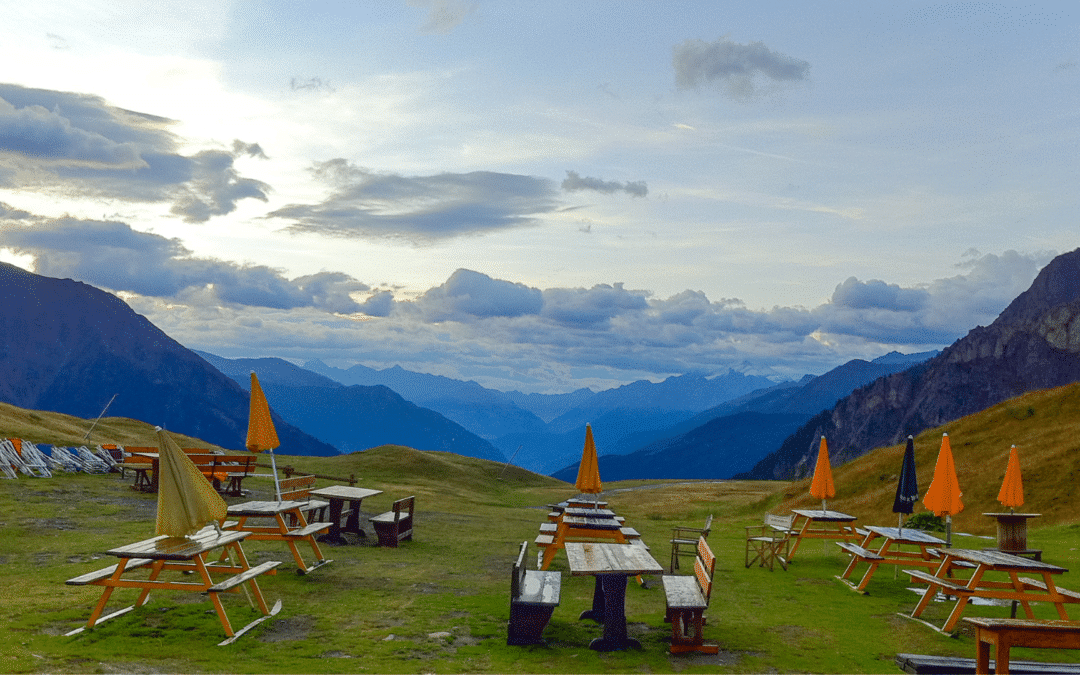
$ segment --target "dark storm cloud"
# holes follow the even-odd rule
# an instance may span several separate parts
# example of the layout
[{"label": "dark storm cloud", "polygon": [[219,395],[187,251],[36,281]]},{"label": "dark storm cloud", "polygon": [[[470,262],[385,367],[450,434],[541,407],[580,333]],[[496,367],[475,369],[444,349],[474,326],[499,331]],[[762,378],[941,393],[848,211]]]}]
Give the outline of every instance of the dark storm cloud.
[{"label": "dark storm cloud", "polygon": [[647,184],[643,181],[627,182],[623,183],[615,181],[606,181],[596,178],[580,176],[576,171],[567,170],[567,176],[560,185],[564,191],[572,191],[589,190],[609,194],[617,192],[625,192],[635,197],[645,197],[648,193]]},{"label": "dark storm cloud", "polygon": [[240,156],[266,157],[259,145],[234,141],[231,150],[209,150],[188,157],[177,152],[178,139],[170,130],[172,120],[113,107],[97,96],[22,87],[0,83],[0,186],[59,190],[68,195],[82,194],[136,201],[172,203],[172,212],[191,222],[203,222],[214,216],[232,212],[241,199],[253,198],[265,201],[269,185],[239,176],[233,161]]},{"label": "dark storm cloud", "polygon": [[727,38],[722,38],[711,44],[699,39],[688,40],[674,47],[673,62],[677,86],[684,89],[695,89],[710,83],[722,83],[728,94],[736,98],[751,98],[759,94],[760,88],[754,81],[764,78],[775,84],[789,84],[809,79],[810,63],[771,50],[760,41],[747,44],[739,44]]},{"label": "dark storm cloud", "polygon": [[445,173],[428,176],[407,176],[373,172],[354,166],[341,158],[314,165],[312,173],[334,189],[322,203],[305,205],[293,204],[273,211],[267,216],[291,220],[290,231],[334,236],[376,239],[399,238],[417,243],[533,225],[536,215],[557,211],[556,191],[550,180],[528,176],[480,171],[462,174]]},{"label": "dark storm cloud", "polygon": [[244,265],[208,258],[197,258],[178,240],[133,230],[126,223],[67,218],[6,220],[12,212],[0,204],[0,247],[35,257],[35,272],[47,276],[75,279],[115,291],[127,291],[150,297],[183,298],[196,304],[222,302],[245,306],[284,309],[315,307],[329,312],[350,313],[363,311],[361,306],[350,297],[350,293],[370,290],[368,286],[342,273],[328,271],[289,280],[276,269],[257,265]]}]

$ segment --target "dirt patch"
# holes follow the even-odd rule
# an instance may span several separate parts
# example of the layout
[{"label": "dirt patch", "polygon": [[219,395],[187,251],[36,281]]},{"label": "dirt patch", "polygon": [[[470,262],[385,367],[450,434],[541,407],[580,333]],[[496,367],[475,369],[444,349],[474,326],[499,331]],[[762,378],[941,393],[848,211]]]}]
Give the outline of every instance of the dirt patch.
[{"label": "dirt patch", "polygon": [[688,668],[701,667],[733,666],[739,663],[742,657],[739,653],[720,650],[717,654],[708,654],[692,652],[676,655],[669,653],[668,660],[673,670],[679,672]]},{"label": "dirt patch", "polygon": [[316,626],[316,619],[308,614],[294,617],[274,620],[268,628],[257,639],[262,642],[277,642],[301,640],[307,639],[311,631]]}]

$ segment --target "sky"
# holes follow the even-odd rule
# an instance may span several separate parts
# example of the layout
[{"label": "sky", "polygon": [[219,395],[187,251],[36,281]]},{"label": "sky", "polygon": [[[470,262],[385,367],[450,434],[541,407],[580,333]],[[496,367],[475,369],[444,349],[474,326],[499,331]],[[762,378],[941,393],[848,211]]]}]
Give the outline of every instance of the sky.
[{"label": "sky", "polygon": [[352,2],[99,0],[0,2],[0,260],[111,291],[183,345],[228,357],[269,357],[406,369],[472,380],[503,391],[557,393],[688,373],[746,372],[781,379],[825,372],[851,359],[941,349],[998,315],[1054,256],[1080,247],[1076,217],[1080,210],[1080,9],[1073,3],[790,2],[395,0]]}]

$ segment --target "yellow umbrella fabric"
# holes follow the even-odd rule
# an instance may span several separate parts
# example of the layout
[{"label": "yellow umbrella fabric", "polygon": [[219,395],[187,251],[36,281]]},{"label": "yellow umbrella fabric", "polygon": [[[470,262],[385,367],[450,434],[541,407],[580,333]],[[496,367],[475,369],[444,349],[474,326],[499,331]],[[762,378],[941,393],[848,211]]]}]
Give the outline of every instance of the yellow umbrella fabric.
[{"label": "yellow umbrella fabric", "polygon": [[176,537],[184,537],[197,531],[209,523],[222,520],[227,516],[227,505],[208,480],[165,430],[158,429],[159,451],[159,484],[155,534]]},{"label": "yellow umbrella fabric", "polygon": [[254,371],[251,371],[249,419],[247,435],[245,444],[249,451],[254,452],[271,451],[275,448],[279,447],[280,443],[270,413],[269,406]]},{"label": "yellow umbrella fabric", "polygon": [[1012,509],[1023,505],[1024,501],[1021,472],[1017,448],[1014,444],[1011,448],[1006,472],[997,499],[1003,506]]},{"label": "yellow umbrella fabric", "polygon": [[810,495],[822,500],[822,511],[827,510],[825,501],[835,495],[835,486],[833,480],[826,439],[823,435],[820,442],[818,456],[810,489]]},{"label": "yellow umbrella fabric", "polygon": [[587,424],[584,448],[575,485],[582,493],[597,494],[603,491],[599,471],[597,453],[592,433],[591,426]]},{"label": "yellow umbrella fabric", "polygon": [[936,465],[933,479],[924,497],[923,504],[938,516],[950,516],[961,512],[964,506],[961,500],[962,493],[959,486],[949,438],[947,432],[943,437]]}]

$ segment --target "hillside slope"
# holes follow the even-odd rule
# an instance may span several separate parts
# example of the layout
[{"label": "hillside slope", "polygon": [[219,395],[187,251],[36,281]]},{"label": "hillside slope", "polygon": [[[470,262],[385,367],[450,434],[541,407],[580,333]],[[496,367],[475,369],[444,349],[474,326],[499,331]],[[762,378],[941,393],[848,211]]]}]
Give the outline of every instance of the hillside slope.
[{"label": "hillside slope", "polygon": [[767,457],[744,477],[761,478],[799,478],[811,470],[818,437],[826,435],[834,465],[861,456],[873,448],[900,442],[904,437],[973,413],[1026,392],[1080,381],[1080,262],[1080,249],[1055,258],[1041,271],[1029,289],[1017,297],[989,327],[978,327],[928,362],[881,379],[850,394],[829,411],[812,419],[775,453]]}]

